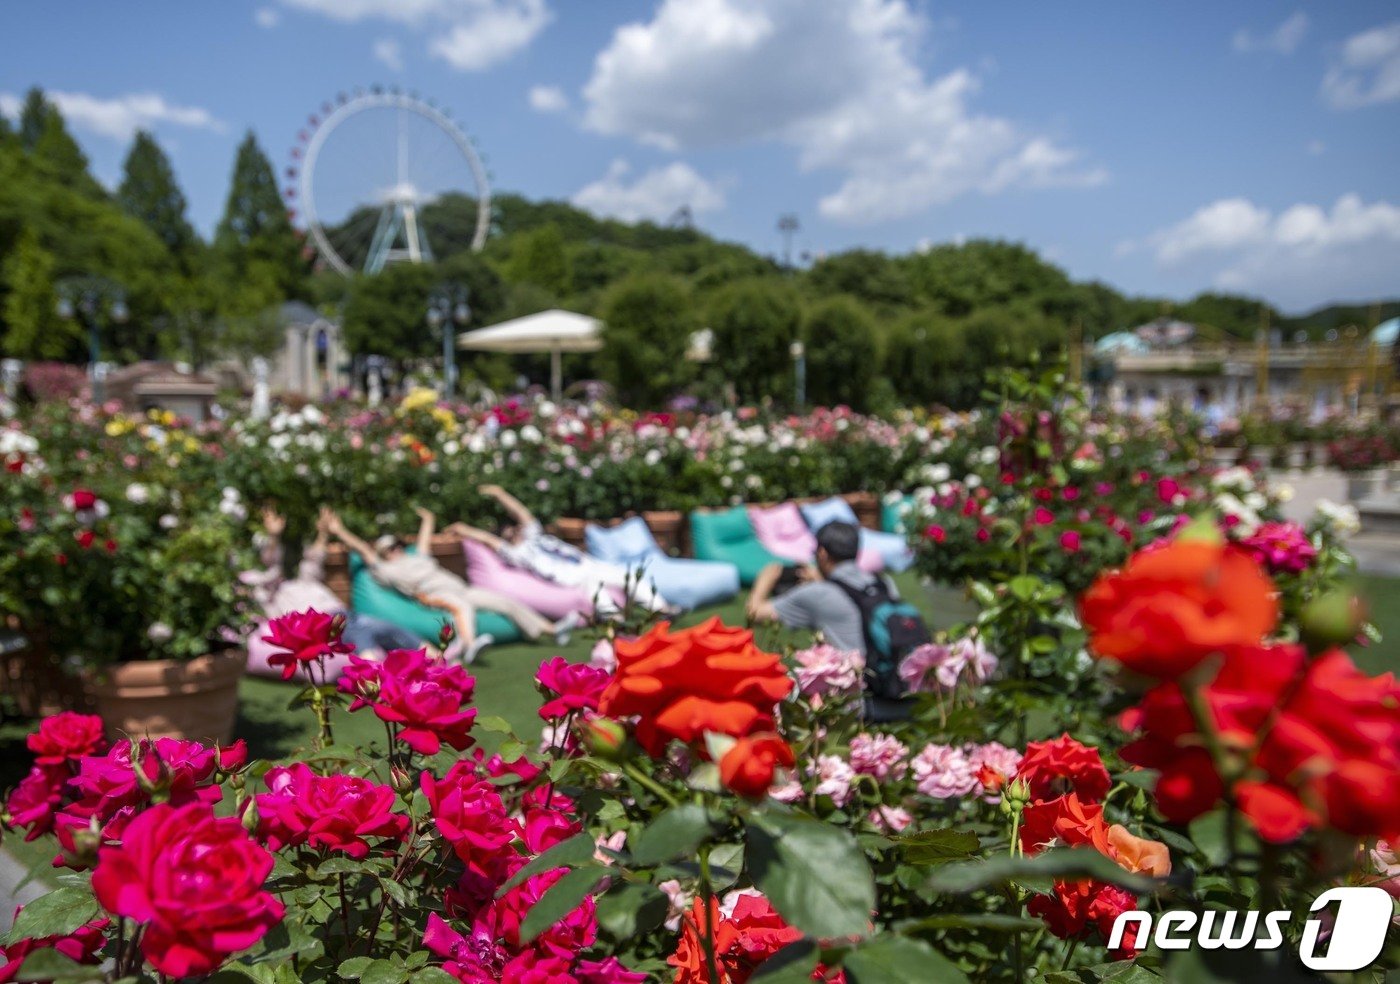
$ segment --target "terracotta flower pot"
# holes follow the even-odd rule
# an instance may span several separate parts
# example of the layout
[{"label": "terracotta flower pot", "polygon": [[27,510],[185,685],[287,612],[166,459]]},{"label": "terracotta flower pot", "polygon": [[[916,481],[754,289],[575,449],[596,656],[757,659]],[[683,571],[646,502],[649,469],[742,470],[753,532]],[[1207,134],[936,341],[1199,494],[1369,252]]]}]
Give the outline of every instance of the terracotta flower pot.
[{"label": "terracotta flower pot", "polygon": [[582,549],[585,542],[584,532],[587,521],[583,519],[571,517],[559,517],[550,524],[550,532],[565,542]]},{"label": "terracotta flower pot", "polygon": [[844,493],[841,497],[850,504],[857,517],[859,523],[862,527],[873,530],[880,530],[881,506],[878,496],[869,492]]},{"label": "terracotta flower pot", "polygon": [[331,543],[327,547],[324,563],[324,576],[327,587],[348,607],[351,600],[351,579],[349,567],[349,551],[342,543]]},{"label": "terracotta flower pot", "polygon": [[685,514],[675,510],[642,511],[642,517],[660,548],[666,553],[674,556],[680,553],[683,543],[683,529],[685,521]]},{"label": "terracotta flower pot", "polygon": [[247,654],[242,650],[227,650],[186,661],[158,660],[123,663],[94,672],[89,680],[89,688],[110,739],[153,737],[168,737],[226,744],[232,740],[239,704],[238,686],[246,668]]},{"label": "terracotta flower pot", "polygon": [[463,548],[461,538],[454,535],[444,534],[436,534],[431,541],[431,552],[433,557],[441,567],[460,578],[466,580],[466,571],[465,552]]}]

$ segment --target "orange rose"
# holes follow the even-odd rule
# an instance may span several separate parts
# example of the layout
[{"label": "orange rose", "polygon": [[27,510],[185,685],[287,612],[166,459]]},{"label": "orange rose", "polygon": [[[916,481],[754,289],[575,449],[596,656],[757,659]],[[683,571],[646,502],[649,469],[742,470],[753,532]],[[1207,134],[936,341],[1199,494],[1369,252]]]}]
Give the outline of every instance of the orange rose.
[{"label": "orange rose", "polygon": [[1022,850],[1028,855],[1033,855],[1054,846],[1067,847],[1089,846],[1107,856],[1111,856],[1108,840],[1108,827],[1103,818],[1103,808],[1097,804],[1082,802],[1075,792],[1055,799],[1027,805],[1023,811],[1020,838]]},{"label": "orange rose", "polygon": [[719,764],[721,780],[727,788],[739,795],[751,799],[762,799],[773,784],[777,768],[792,768],[795,764],[795,756],[791,747],[776,734],[766,733],[742,738],[722,757]]},{"label": "orange rose", "polygon": [[1110,850],[1109,856],[1126,871],[1161,878],[1170,874],[1171,866],[1169,850],[1164,843],[1135,836],[1122,826],[1116,824],[1108,827],[1107,840]]},{"label": "orange rose", "polygon": [[664,621],[636,640],[617,639],[614,644],[618,667],[600,702],[600,714],[618,718],[637,716],[636,737],[651,756],[660,756],[671,740],[694,743],[708,731],[740,738],[757,732],[773,730],[775,705],[789,693],[793,685],[778,657],[754,646],[752,631],[723,625],[717,617],[699,625],[673,633]]},{"label": "orange rose", "polygon": [[1233,646],[1257,645],[1277,624],[1278,604],[1272,583],[1255,561],[1237,548],[1220,541],[1191,538],[1146,549],[1130,558],[1123,570],[1102,574],[1081,599],[1081,609],[1092,652],[1112,658],[1134,672],[1163,679],[1177,679],[1211,653]]}]

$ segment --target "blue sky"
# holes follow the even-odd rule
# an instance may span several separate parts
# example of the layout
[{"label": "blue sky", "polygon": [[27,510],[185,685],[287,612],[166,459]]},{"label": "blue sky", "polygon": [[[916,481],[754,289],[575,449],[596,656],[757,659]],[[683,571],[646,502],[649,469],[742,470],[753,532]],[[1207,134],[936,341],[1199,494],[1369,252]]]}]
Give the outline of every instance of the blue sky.
[{"label": "blue sky", "polygon": [[[102,181],[114,183],[133,126],[151,127],[172,156],[198,228],[209,233],[221,212],[236,143],[250,127],[281,171],[308,115],[338,92],[381,81],[415,89],[449,107],[486,154],[497,188],[569,200],[603,214],[662,219],[689,203],[701,228],[772,254],[780,248],[776,217],[793,211],[802,223],[795,247],[816,254],[862,245],[897,251],[962,237],[993,236],[1026,241],[1080,278],[1102,278],[1126,290],[1184,297],[1210,287],[1262,294],[1291,312],[1335,300],[1400,295],[1400,10],[1393,2],[954,3],[883,0],[227,0],[215,3],[71,1],[6,5],[0,63],[0,109],[9,112],[33,83],[56,94]],[[362,156],[347,149],[333,160],[342,188],[352,188]]]}]

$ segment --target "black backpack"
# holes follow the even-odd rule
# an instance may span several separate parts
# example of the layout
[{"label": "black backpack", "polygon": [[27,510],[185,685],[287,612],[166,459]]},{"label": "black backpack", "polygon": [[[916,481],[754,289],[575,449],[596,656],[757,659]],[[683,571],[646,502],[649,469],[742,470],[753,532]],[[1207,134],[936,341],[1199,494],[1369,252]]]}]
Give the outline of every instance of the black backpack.
[{"label": "black backpack", "polygon": [[863,589],[833,578],[829,582],[840,588],[859,609],[866,648],[865,680],[868,694],[893,701],[905,696],[905,686],[898,674],[900,662],[916,647],[931,642],[931,634],[921,615],[913,605],[894,598],[884,578],[877,576]]}]

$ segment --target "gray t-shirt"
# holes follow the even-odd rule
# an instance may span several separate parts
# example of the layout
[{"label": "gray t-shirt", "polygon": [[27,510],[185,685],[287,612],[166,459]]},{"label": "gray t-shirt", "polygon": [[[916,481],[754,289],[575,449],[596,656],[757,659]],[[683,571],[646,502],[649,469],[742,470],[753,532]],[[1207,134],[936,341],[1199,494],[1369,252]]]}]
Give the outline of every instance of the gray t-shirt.
[{"label": "gray t-shirt", "polygon": [[[772,601],[780,622],[789,627],[814,629],[822,632],[827,642],[840,649],[860,651],[864,656],[866,649],[860,609],[841,588],[829,582],[836,579],[857,589],[867,587],[878,576],[860,570],[854,562],[848,561],[837,565],[825,579],[799,585]],[[898,599],[899,595],[893,583],[886,578],[886,585],[893,599]]]}]

